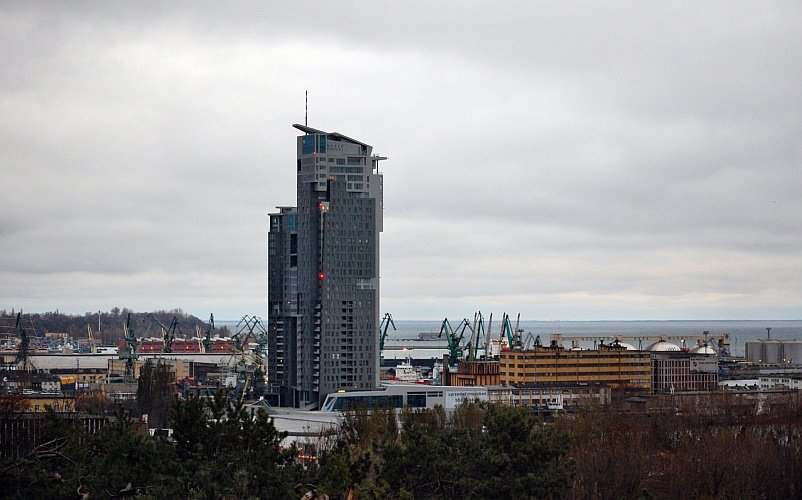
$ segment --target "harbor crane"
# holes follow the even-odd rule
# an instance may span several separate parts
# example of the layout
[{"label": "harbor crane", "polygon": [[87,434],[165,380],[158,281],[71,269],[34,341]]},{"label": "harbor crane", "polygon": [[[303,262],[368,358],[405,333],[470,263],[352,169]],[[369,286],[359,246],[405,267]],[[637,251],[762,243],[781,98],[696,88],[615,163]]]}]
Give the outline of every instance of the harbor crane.
[{"label": "harbor crane", "polygon": [[162,352],[167,353],[172,353],[172,344],[175,337],[175,333],[178,328],[178,318],[174,316],[169,327],[165,326],[157,317],[152,314],[147,315],[151,318],[154,323],[158,324],[161,330],[163,341],[163,347]]},{"label": "harbor crane", "polygon": [[20,343],[18,345],[17,353],[13,364],[19,369],[27,372],[28,354],[30,343],[30,338],[27,331],[22,324],[22,311],[19,311],[16,318],[15,329],[20,339]]},{"label": "harbor crane", "polygon": [[390,326],[392,326],[394,331],[397,330],[393,320],[392,316],[389,312],[384,315],[379,326],[380,338],[380,352],[384,350],[385,340],[387,336],[388,328]]},{"label": "harbor crane", "polygon": [[511,324],[510,317],[506,312],[502,315],[501,330],[499,340],[504,340],[505,334],[507,340],[509,349],[517,350],[521,348],[521,331],[519,327],[520,323],[520,313],[518,314],[514,330]]},{"label": "harbor crane", "polygon": [[[267,332],[263,326],[260,317],[244,315],[237,325],[237,331],[233,336],[235,344],[232,350],[232,354],[227,364],[229,371],[233,368],[235,378],[233,382],[233,398],[241,400],[249,389],[254,388],[258,390],[262,389],[264,380],[263,357],[266,351],[267,341]],[[252,336],[256,341],[256,348],[252,351],[248,350]]]},{"label": "harbor crane", "polygon": [[456,334],[452,328],[447,318],[445,318],[441,326],[440,332],[438,335],[439,339],[445,332],[448,345],[449,353],[449,358],[451,362],[455,362],[459,360],[463,359],[463,351],[461,344],[463,337]]},{"label": "harbor crane", "polygon": [[214,328],[214,319],[213,314],[210,313],[209,324],[204,335],[202,337],[200,326],[196,325],[196,337],[198,340],[199,349],[205,353],[212,353],[211,333]]},{"label": "harbor crane", "polygon": [[130,323],[131,315],[129,312],[124,326],[124,330],[126,346],[119,351],[119,358],[125,361],[125,365],[124,382],[129,383],[135,382],[135,365],[138,358],[141,341],[136,338],[134,330]]},{"label": "harbor crane", "polygon": [[[471,337],[466,346],[467,355],[466,356],[466,360],[475,361],[478,355],[478,350],[481,339],[485,334],[484,318],[480,310],[474,316],[473,324],[470,327],[471,333]],[[466,319],[463,323],[467,323]]]},{"label": "harbor crane", "polygon": [[211,333],[214,328],[214,320],[213,313],[210,313],[209,326],[206,331],[203,341],[203,348],[205,353],[212,353],[211,337]]}]

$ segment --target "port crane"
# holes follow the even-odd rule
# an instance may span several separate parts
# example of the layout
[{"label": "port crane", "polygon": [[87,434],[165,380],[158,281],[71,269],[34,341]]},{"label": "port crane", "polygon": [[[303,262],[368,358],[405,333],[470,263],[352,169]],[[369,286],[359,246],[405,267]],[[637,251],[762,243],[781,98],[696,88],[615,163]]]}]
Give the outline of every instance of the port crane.
[{"label": "port crane", "polygon": [[463,351],[461,344],[463,338],[462,335],[458,336],[452,328],[447,318],[445,318],[442,324],[438,337],[439,339],[445,332],[448,345],[450,362],[454,363],[463,358]]},{"label": "port crane", "polygon": [[385,341],[387,336],[388,328],[390,326],[392,326],[394,331],[397,330],[393,320],[392,316],[389,312],[384,315],[379,326],[380,336],[380,352],[384,350]]},{"label": "port crane", "polygon": [[[247,391],[252,387],[260,390],[263,386],[264,371],[263,366],[263,357],[266,351],[267,341],[267,332],[263,326],[260,317],[246,315],[241,318],[237,326],[237,331],[233,336],[235,344],[232,350],[232,355],[227,364],[229,369],[233,367],[235,374],[233,390],[233,399],[242,399]],[[253,336],[256,340],[256,347],[253,351],[249,351],[249,342]]]},{"label": "port crane", "polygon": [[172,344],[175,337],[175,333],[178,328],[178,318],[174,316],[169,327],[165,326],[156,316],[149,314],[148,316],[160,327],[163,340],[163,347],[162,352],[167,353],[172,353]]},{"label": "port crane", "polygon": [[211,338],[211,333],[214,328],[214,320],[213,313],[210,313],[209,326],[206,331],[205,335],[203,339],[203,346],[204,352],[208,353],[212,353]]},{"label": "port crane", "polygon": [[510,316],[505,312],[502,317],[501,330],[499,340],[503,341],[505,336],[508,343],[508,348],[510,349],[517,350],[521,348],[521,330],[519,329],[520,321],[520,313],[518,314],[514,330],[511,324]]},{"label": "port crane", "polygon": [[124,326],[124,330],[126,346],[119,351],[119,358],[125,361],[125,365],[124,382],[129,383],[135,382],[135,365],[138,357],[141,341],[136,338],[134,330],[130,323],[131,315],[129,312]]},{"label": "port crane", "polygon": [[19,369],[27,372],[28,354],[30,343],[30,338],[27,331],[22,324],[22,311],[19,311],[16,318],[15,329],[20,339],[20,343],[18,345],[17,353],[13,364]]},{"label": "port crane", "polygon": [[[483,335],[485,335],[484,318],[480,310],[474,316],[473,324],[469,327],[471,331],[471,337],[465,348],[467,353],[466,358],[468,360],[473,361],[477,360],[479,344]],[[467,320],[464,320],[463,324],[467,324]],[[492,313],[491,315],[491,322],[492,320]]]},{"label": "port crane", "polygon": [[98,343],[94,337],[94,335],[92,327],[90,324],[87,324],[87,334],[90,353],[95,353]]},{"label": "port crane", "polygon": [[198,340],[199,351],[206,353],[212,353],[211,337],[211,333],[214,328],[214,321],[213,314],[210,313],[209,324],[204,335],[202,337],[200,326],[196,325],[195,327],[196,331],[196,337]]}]

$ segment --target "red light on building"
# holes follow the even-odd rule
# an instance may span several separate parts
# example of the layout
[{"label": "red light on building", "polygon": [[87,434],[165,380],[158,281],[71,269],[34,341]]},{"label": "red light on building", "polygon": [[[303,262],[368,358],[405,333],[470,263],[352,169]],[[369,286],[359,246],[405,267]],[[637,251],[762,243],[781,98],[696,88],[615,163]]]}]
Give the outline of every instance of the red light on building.
[{"label": "red light on building", "polygon": [[323,280],[325,278],[325,274],[322,272],[321,271],[318,275],[319,280]]}]

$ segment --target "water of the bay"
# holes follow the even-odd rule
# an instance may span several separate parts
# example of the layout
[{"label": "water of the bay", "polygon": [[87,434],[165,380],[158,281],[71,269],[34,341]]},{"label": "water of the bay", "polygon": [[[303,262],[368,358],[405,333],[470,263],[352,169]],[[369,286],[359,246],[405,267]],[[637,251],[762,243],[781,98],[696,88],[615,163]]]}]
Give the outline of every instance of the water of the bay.
[{"label": "water of the bay", "polygon": [[[524,332],[521,339],[526,339],[530,333],[534,336],[540,336],[543,343],[547,343],[551,332],[567,336],[590,337],[611,337],[619,335],[625,338],[621,341],[627,342],[626,337],[656,337],[661,335],[694,339],[701,336],[706,330],[712,336],[727,334],[731,345],[730,350],[733,355],[743,355],[746,341],[767,337],[767,328],[771,328],[771,339],[802,340],[802,320],[778,320],[692,320],[658,321],[529,321],[521,320],[519,326]],[[397,330],[388,329],[386,344],[402,343],[407,339],[417,339],[419,333],[432,332],[439,333],[443,321],[410,321],[398,320],[394,322]],[[485,318],[485,331],[490,326],[490,336],[497,338],[500,333],[498,320],[488,326],[488,318]],[[449,320],[452,327],[457,329],[459,321]],[[445,338],[441,337],[435,341],[445,344]],[[631,342],[635,347],[639,347],[638,342]],[[515,327],[515,318],[510,321]]]},{"label": "water of the bay", "polygon": [[[556,333],[564,336],[609,338],[622,335],[622,341],[627,342],[626,337],[647,337],[654,338],[662,335],[676,337],[699,338],[706,330],[712,336],[728,334],[731,354],[738,356],[743,356],[745,343],[750,340],[767,338],[767,328],[771,328],[771,339],[802,340],[802,320],[707,320],[637,321],[543,321],[521,320],[519,326],[523,331],[522,340],[526,340],[530,333],[534,337],[539,336],[544,344],[548,342],[549,334]],[[396,331],[389,327],[385,344],[390,347],[406,346],[411,341],[418,339],[420,333],[434,333],[435,338],[440,331],[443,320],[395,320]],[[498,338],[500,333],[498,319],[491,324],[486,316],[484,329],[494,338]],[[446,348],[446,340],[444,336],[424,343],[428,348]],[[216,322],[217,327],[226,326],[233,332],[237,331],[237,321],[221,321]],[[452,328],[458,329],[461,320],[450,320]],[[647,343],[629,342],[635,347],[646,347]],[[582,347],[591,347],[593,343],[583,342]],[[516,319],[512,318],[511,323],[514,328]]]}]

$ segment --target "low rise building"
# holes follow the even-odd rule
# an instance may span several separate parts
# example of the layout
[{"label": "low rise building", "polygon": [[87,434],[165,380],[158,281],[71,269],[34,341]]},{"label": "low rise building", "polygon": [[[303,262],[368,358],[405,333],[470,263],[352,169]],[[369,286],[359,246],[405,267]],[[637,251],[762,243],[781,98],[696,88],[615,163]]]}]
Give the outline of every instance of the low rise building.
[{"label": "low rise building", "polygon": [[758,380],[758,387],[761,389],[789,389],[798,390],[802,389],[802,374],[775,374],[773,375],[760,376]]},{"label": "low rise building", "polygon": [[718,372],[718,357],[713,353],[696,353],[681,351],[666,351],[662,352],[652,352],[652,391],[656,393],[668,393],[694,391],[712,391],[717,389],[719,377]]},{"label": "low rise building", "polygon": [[448,355],[444,355],[442,381],[443,385],[452,386],[491,386],[501,384],[499,367],[500,363],[494,360],[458,361],[455,371],[449,367],[449,362]]}]

